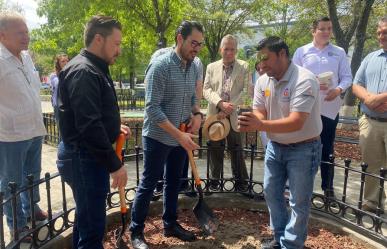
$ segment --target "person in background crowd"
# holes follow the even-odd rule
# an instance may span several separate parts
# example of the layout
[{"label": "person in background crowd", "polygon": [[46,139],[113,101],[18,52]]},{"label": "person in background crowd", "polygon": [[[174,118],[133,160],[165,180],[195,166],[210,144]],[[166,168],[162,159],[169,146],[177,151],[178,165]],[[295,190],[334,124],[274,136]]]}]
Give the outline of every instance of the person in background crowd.
[{"label": "person in background crowd", "polygon": [[[274,239],[263,244],[262,248],[266,249],[295,248],[299,249],[303,248],[307,235],[308,222],[315,175],[321,158],[321,148],[320,135],[322,128],[320,113],[319,91],[316,77],[309,71],[292,63],[289,57],[289,50],[287,44],[278,37],[271,36],[260,41],[258,45],[258,56],[259,65],[266,73],[258,79],[254,93],[253,112],[244,112],[239,117],[240,131],[266,131],[270,140],[268,144],[265,156],[264,177],[264,193],[266,202],[269,209],[271,226],[274,233]],[[289,181],[289,190],[290,194],[289,201],[290,213],[288,211],[284,194],[285,185],[287,180]]]},{"label": "person in background crowd", "polygon": [[[182,172],[187,156],[187,152],[200,148],[197,144],[193,142],[191,133],[199,131],[203,116],[197,102],[195,88],[197,77],[195,67],[192,66],[192,62],[203,46],[203,26],[197,22],[191,21],[183,21],[177,29],[176,34],[176,46],[174,51],[157,57],[148,67],[145,80],[146,88],[146,99],[143,131],[144,165],[144,171],[136,193],[131,211],[132,218],[130,226],[131,236],[131,242],[134,249],[149,249],[143,234],[145,220],[148,214],[150,201],[157,183],[163,170],[165,171],[163,221],[164,227],[164,236],[169,237],[175,237],[184,241],[194,241],[196,237],[194,233],[183,228],[177,221],[177,207],[178,193],[180,188]],[[189,120],[187,132],[179,130],[180,125],[187,122]]]},{"label": "person in background crowd", "polygon": [[109,65],[115,64],[116,58],[121,54],[122,28],[120,22],[108,16],[97,15],[92,17],[85,26],[84,37],[85,48],[65,66],[59,74],[58,97],[57,101],[59,113],[59,126],[62,138],[58,148],[58,155],[57,166],[62,179],[71,187],[76,205],[75,214],[75,220],[73,228],[73,248],[83,248],[103,249],[102,242],[105,234],[106,216],[106,200],[109,189],[109,173],[112,179],[111,188],[118,188],[125,187],[127,182],[127,171],[116,154],[113,145],[121,132],[128,138],[131,133],[129,127],[121,125],[120,114],[116,94],[109,70]]},{"label": "person in background crowd", "polygon": [[69,60],[68,56],[65,54],[59,54],[55,56],[54,64],[55,68],[55,72],[52,73],[49,77],[49,83],[51,87],[51,102],[53,107],[55,120],[58,124],[58,113],[57,100],[58,84],[59,82],[58,77],[59,73],[64,67],[68,62]]},{"label": "person in background crowd", "polygon": [[238,129],[237,120],[237,106],[243,104],[243,99],[250,82],[250,74],[248,64],[244,61],[236,59],[237,51],[237,41],[235,37],[231,35],[226,35],[221,42],[220,49],[221,59],[208,65],[207,68],[203,92],[204,97],[208,102],[207,115],[218,115],[218,119],[222,119],[226,117],[230,120],[231,126],[231,130],[226,138],[218,141],[209,141],[208,149],[212,181],[210,187],[214,190],[219,189],[219,182],[218,180],[221,176],[223,165],[225,142],[227,139],[227,146],[231,154],[231,164],[233,177],[235,178],[235,189],[238,191],[245,191],[247,188],[247,183],[248,175],[244,159],[242,148],[242,142],[241,135]]},{"label": "person in background crowd", "polygon": [[329,163],[330,155],[334,153],[334,144],[336,129],[339,118],[339,110],[343,103],[340,97],[352,83],[352,76],[350,67],[346,53],[342,48],[329,43],[332,36],[332,23],[328,17],[322,17],[313,21],[312,30],[313,41],[312,42],[297,49],[293,57],[293,62],[298,65],[303,67],[309,70],[317,76],[327,72],[332,73],[330,81],[327,85],[320,78],[321,113],[321,117],[323,128],[320,136],[323,147],[322,151],[321,166],[321,187],[326,197],[335,197],[333,188],[334,170],[334,166]]},{"label": "person in background crowd", "polygon": [[[387,15],[378,22],[377,31],[377,36],[381,49],[373,52],[367,55],[362,62],[354,78],[353,91],[354,95],[360,99],[361,103],[361,111],[365,114],[359,119],[360,141],[360,146],[363,161],[368,164],[367,172],[379,175],[381,168],[386,168],[387,164]],[[372,212],[376,212],[379,202],[379,179],[367,176],[365,180],[364,199],[364,203],[361,209]],[[381,214],[384,210],[385,194],[383,190],[381,204]]]},{"label": "person in background crowd", "polygon": [[[36,183],[40,179],[42,143],[43,137],[46,133],[43,120],[40,97],[40,80],[38,74],[30,56],[27,51],[29,44],[29,32],[24,19],[21,15],[10,12],[0,12],[0,191],[5,193],[4,199],[10,198],[10,190],[8,187],[8,182],[16,182],[19,191],[19,189],[27,186],[27,175],[32,174]],[[17,229],[20,232],[28,231],[27,220],[31,219],[31,212],[30,199],[27,192],[23,192],[16,198],[16,207]],[[41,210],[37,203],[40,201],[39,188],[35,187],[33,190],[34,216],[35,220],[40,221],[44,220],[48,217],[47,212]],[[4,213],[6,217],[6,222],[10,229],[12,238],[14,232],[12,210],[10,201],[4,205]],[[25,242],[31,241],[31,237],[27,235]]]}]

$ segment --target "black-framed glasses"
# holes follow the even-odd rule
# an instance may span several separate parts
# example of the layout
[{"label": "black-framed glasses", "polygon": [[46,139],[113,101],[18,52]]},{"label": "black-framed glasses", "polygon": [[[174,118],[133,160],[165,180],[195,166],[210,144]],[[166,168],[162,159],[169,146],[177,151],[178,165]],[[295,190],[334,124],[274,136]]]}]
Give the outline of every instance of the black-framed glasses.
[{"label": "black-framed glasses", "polygon": [[199,42],[195,40],[192,40],[191,42],[191,46],[194,48],[200,47],[200,48],[204,46],[205,44],[204,40],[203,42]]}]

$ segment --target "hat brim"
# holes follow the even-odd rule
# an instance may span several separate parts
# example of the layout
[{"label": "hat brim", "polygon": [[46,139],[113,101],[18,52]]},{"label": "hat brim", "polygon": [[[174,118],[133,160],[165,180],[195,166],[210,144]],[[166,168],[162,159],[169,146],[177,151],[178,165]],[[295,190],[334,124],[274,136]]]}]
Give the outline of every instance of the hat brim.
[{"label": "hat brim", "polygon": [[[230,123],[229,119],[226,118],[218,120],[217,115],[210,115],[212,116],[207,116],[202,129],[203,133],[204,136],[208,139],[212,141],[218,141],[223,139],[226,138],[230,131]],[[225,131],[223,134],[223,136],[216,140],[210,139],[208,127],[213,123],[215,122],[218,121],[222,123],[224,127]]]}]

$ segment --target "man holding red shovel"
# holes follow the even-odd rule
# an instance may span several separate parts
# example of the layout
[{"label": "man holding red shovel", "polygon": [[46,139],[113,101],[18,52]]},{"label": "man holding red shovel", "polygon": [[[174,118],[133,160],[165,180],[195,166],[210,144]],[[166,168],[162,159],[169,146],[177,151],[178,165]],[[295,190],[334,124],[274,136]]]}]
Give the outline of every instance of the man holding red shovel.
[{"label": "man holding red shovel", "polygon": [[130,132],[128,127],[121,125],[119,109],[113,83],[109,71],[109,65],[113,64],[120,53],[121,35],[121,24],[116,20],[107,16],[94,16],[86,25],[84,35],[86,49],[81,50],[80,54],[73,58],[65,67],[59,75],[59,85],[58,100],[60,129],[63,141],[59,145],[57,166],[62,178],[72,189],[76,205],[76,216],[73,231],[73,248],[84,249],[103,249],[102,241],[104,236],[106,212],[106,198],[109,191],[109,173],[112,179],[111,188],[120,188],[125,187],[127,180],[127,173],[116,153],[112,145],[122,131],[129,138]]},{"label": "man holding red shovel", "polygon": [[[142,178],[137,190],[132,209],[132,220],[130,225],[132,246],[136,249],[148,249],[143,233],[145,221],[154,189],[164,168],[165,173],[164,194],[164,210],[163,215],[164,235],[168,237],[173,236],[185,241],[192,241],[196,239],[195,235],[181,227],[177,221],[177,201],[183,167],[187,157],[187,152],[200,148],[197,144],[193,142],[191,133],[199,129],[202,119],[202,115],[198,106],[195,91],[196,75],[191,64],[193,60],[203,46],[203,29],[200,23],[190,21],[183,21],[176,31],[176,49],[158,57],[149,65],[145,80],[146,86],[146,100],[143,132],[144,170]],[[187,133],[179,130],[180,125],[190,119]]]}]

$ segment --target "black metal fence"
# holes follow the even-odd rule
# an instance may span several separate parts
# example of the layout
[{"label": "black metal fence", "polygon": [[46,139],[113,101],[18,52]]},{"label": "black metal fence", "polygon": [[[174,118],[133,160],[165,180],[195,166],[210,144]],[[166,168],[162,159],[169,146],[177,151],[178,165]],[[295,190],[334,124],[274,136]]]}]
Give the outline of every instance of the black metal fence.
[{"label": "black metal fence", "polygon": [[[0,193],[0,212],[4,218],[4,203],[11,203],[14,222],[13,240],[6,245],[3,219],[0,220],[0,249],[19,248],[23,239],[30,235],[33,239],[28,248],[40,248],[72,226],[73,220],[74,204],[68,201],[66,186],[57,173],[52,175],[46,173],[44,178],[36,181],[29,175],[27,187],[20,188],[13,183],[9,184],[11,195],[4,199],[4,193]],[[312,209],[322,214],[333,218],[386,246],[387,246],[387,219],[381,215],[384,208],[382,201],[382,196],[385,190],[384,186],[387,179],[385,178],[386,170],[381,168],[379,175],[367,173],[367,164],[355,165],[348,158],[342,163],[337,163],[333,157],[330,162],[338,170],[343,170],[344,174],[342,184],[333,186],[337,189],[342,189],[341,194],[336,194],[336,198],[327,197],[322,194],[314,193],[312,199]],[[203,178],[203,188],[205,192],[213,192],[225,194],[238,192],[243,193],[254,201],[263,200],[263,184],[256,173],[258,168],[263,166],[257,163],[257,156],[262,154],[262,150],[257,149],[256,143],[257,139],[256,133],[246,137],[246,143],[243,150],[249,162],[248,167],[249,175],[248,188],[235,190],[235,178],[222,176],[217,189],[209,189],[211,178],[210,179],[207,149],[205,138],[199,136],[200,149],[195,154],[201,156],[207,163],[206,172]],[[31,219],[31,230],[21,235],[16,227],[16,203],[21,192],[25,191],[29,193],[31,204],[33,199],[33,188],[39,186],[45,190],[45,201],[47,205],[49,217],[46,222],[38,222]],[[135,164],[135,186],[126,189],[126,201],[131,203],[140,178],[140,168],[142,158],[141,147],[141,127],[138,125],[131,128],[133,133],[132,139],[126,143],[125,162]],[[376,213],[372,213],[362,209],[364,186],[366,176],[375,178],[379,180],[379,201]],[[44,123],[53,126],[52,130],[48,129],[49,133],[46,141],[57,142],[60,134],[55,134],[57,130],[53,120],[53,116],[48,114]],[[54,212],[52,200],[53,200],[52,186],[55,181],[59,181],[61,187],[55,194],[59,191],[61,195],[61,203],[57,204]],[[119,206],[118,192],[113,192],[108,195],[107,210]],[[356,190],[355,197],[349,198],[349,192],[353,192],[349,182],[360,182],[360,186]],[[190,188],[186,191],[194,191],[193,178],[189,178]]]}]

